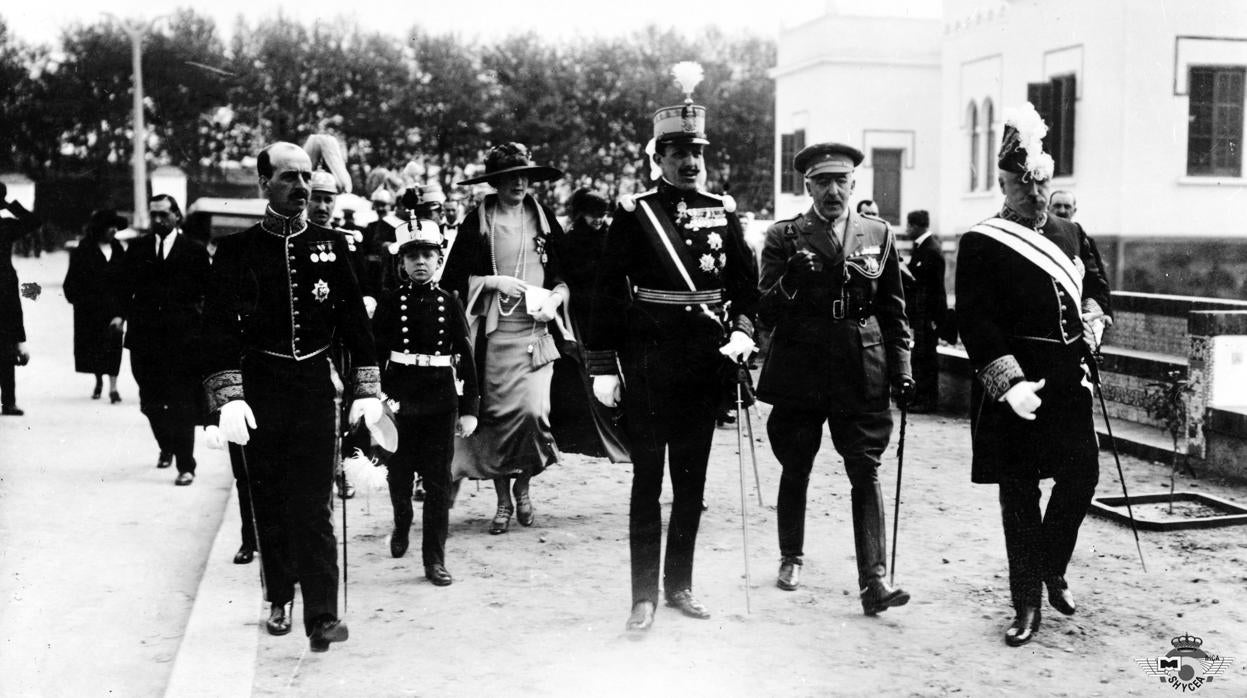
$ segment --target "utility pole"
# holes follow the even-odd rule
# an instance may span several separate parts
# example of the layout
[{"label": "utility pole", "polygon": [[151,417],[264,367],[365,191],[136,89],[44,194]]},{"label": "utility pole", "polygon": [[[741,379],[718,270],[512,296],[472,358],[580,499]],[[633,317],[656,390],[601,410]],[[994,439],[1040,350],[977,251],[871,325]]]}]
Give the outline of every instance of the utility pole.
[{"label": "utility pole", "polygon": [[114,22],[127,34],[131,41],[133,94],[132,118],[132,145],[133,197],[134,202],[133,227],[139,230],[146,230],[149,226],[147,207],[146,131],[145,127],[142,67],[142,43],[144,36],[159,18],[144,22],[124,20],[111,13],[103,13]]}]

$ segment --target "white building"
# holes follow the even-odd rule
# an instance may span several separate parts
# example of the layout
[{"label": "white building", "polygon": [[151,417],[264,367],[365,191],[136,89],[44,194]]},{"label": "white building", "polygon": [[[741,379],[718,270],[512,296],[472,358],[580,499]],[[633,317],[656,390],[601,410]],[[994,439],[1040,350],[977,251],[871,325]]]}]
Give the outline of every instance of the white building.
[{"label": "white building", "polygon": [[776,213],[779,218],[806,207],[786,144],[837,139],[863,149],[868,159],[858,174],[858,197],[882,199],[879,152],[902,150],[898,209],[927,208],[937,230],[955,234],[996,211],[1001,203],[994,166],[1004,108],[1033,100],[1053,128],[1048,145],[1059,165],[1054,187],[1077,192],[1079,221],[1099,237],[1244,236],[1247,187],[1242,151],[1247,73],[1247,1],[1207,0],[1179,4],[1156,0],[945,0],[943,20],[850,17],[833,13],[781,32],[775,77],[777,141]]},{"label": "white building", "polygon": [[794,215],[809,207],[801,176],[792,171],[792,156],[805,145],[823,141],[838,141],[858,148],[867,156],[858,172],[855,199],[875,199],[883,217],[897,223],[909,209],[938,209],[939,193],[939,144],[940,44],[943,24],[937,19],[906,19],[845,16],[833,12],[780,33],[777,64],[771,73],[776,81],[776,219]]},{"label": "white building", "polygon": [[1078,220],[1098,236],[1153,237],[1188,236],[1236,236],[1247,232],[1240,213],[1247,204],[1247,186],[1241,153],[1247,61],[1247,4],[1239,0],[1205,0],[1177,5],[1159,0],[945,0],[942,45],[940,227],[958,232],[996,210],[1001,199],[994,171],[1003,107],[1034,101],[1052,129],[1047,146],[1058,162],[1053,188],[1075,190],[1079,201]]}]

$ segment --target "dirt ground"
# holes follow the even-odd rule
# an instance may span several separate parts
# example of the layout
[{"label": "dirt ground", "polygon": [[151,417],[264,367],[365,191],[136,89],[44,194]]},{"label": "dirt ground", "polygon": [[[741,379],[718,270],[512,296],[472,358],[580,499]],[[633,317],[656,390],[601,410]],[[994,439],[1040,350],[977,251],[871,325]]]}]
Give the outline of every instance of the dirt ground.
[{"label": "dirt ground", "polygon": [[[571,455],[533,482],[537,525],[494,537],[485,532],[495,504],[491,486],[466,483],[452,517],[447,557],[456,584],[440,589],[423,580],[417,522],[409,555],[396,561],[389,556],[390,507],[385,492],[363,490],[349,505],[349,640],[326,654],[309,654],[298,632],[282,639],[260,635],[254,695],[447,696],[691,696],[963,695],[1162,696],[1174,690],[1145,675],[1133,659],[1166,654],[1172,637],[1186,633],[1203,637],[1205,650],[1236,659],[1229,673],[1200,689],[1204,695],[1247,696],[1247,536],[1243,527],[1170,533],[1140,532],[1148,572],[1143,572],[1128,527],[1088,517],[1068,576],[1080,610],[1069,618],[1045,606],[1042,627],[1032,644],[1009,649],[1001,636],[1011,617],[1005,557],[995,488],[968,482],[968,422],[946,416],[920,415],[909,418],[896,582],[912,593],[911,604],[873,618],[863,616],[856,598],[848,482],[827,438],[813,474],[807,518],[807,554],[801,589],[786,593],[773,585],[778,564],[774,508],[779,471],[760,424],[757,442],[764,506],[759,508],[750,473],[747,522],[750,606],[747,610],[735,430],[717,431],[698,546],[694,589],[715,615],[708,621],[691,620],[661,606],[650,634],[637,642],[622,633],[629,606],[627,519],[630,467]],[[1124,458],[1132,495],[1167,489],[1165,466]],[[1181,477],[1179,485],[1247,504],[1245,487]],[[1102,454],[1100,495],[1121,494],[1111,454]],[[897,463],[894,443],[882,470],[890,525]]]}]

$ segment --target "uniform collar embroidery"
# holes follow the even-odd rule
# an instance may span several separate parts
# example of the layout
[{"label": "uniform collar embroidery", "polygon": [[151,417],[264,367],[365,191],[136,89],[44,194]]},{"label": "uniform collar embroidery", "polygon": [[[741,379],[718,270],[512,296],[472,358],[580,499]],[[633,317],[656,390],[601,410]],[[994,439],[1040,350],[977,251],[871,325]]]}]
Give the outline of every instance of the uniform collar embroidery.
[{"label": "uniform collar embroidery", "polygon": [[271,206],[266,208],[265,216],[260,225],[266,232],[281,237],[288,237],[300,234],[308,227],[305,211],[301,211],[293,216],[284,216],[273,210]]},{"label": "uniform collar embroidery", "polygon": [[1038,219],[1027,218],[1009,208],[1005,205],[1000,212],[999,217],[1005,220],[1016,223],[1025,227],[1035,230],[1040,230],[1046,222],[1046,213],[1041,213]]}]

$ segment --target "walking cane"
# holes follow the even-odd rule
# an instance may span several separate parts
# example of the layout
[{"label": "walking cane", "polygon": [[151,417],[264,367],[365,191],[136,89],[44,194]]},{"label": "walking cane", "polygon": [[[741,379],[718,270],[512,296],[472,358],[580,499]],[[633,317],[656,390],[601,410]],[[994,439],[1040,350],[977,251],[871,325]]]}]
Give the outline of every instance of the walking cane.
[{"label": "walking cane", "polygon": [[[348,599],[349,579],[348,537],[347,522],[347,500],[340,496],[341,502],[342,530],[343,563],[342,567],[343,577],[343,614],[349,609]],[[341,460],[341,417],[342,400],[340,394],[335,397],[334,406],[333,433],[334,437],[333,448],[333,458],[334,478],[337,479],[337,469],[342,467]],[[345,473],[343,469],[342,484],[345,485]],[[331,485],[331,502],[333,489]],[[338,492],[341,496],[345,492]]]},{"label": "walking cane", "polygon": [[742,534],[743,542],[745,578],[745,593],[747,613],[751,613],[750,592],[751,579],[749,569],[746,480],[743,450],[743,429],[741,420],[742,402],[742,391],[739,379],[736,386],[737,435],[738,439],[738,466],[740,485]]},{"label": "walking cane", "polygon": [[1123,492],[1123,497],[1125,501],[1130,524],[1143,572],[1147,572],[1146,566],[1127,489],[1126,482],[1114,436],[1112,431],[1105,398],[1103,394],[1098,362],[1100,356],[1098,352],[1093,352],[1087,357],[1090,376],[1100,403],[1107,432]]},{"label": "walking cane", "polygon": [[889,584],[894,585],[894,580],[898,539],[899,509],[903,468],[903,458],[907,420],[908,403],[906,401],[900,405],[901,420],[897,451],[898,466],[897,471],[896,490],[894,504],[894,519],[892,537],[892,547]]},{"label": "walking cane", "polygon": [[252,479],[246,458],[244,446],[226,441],[227,454],[232,456],[233,448],[237,450],[239,461],[242,467],[246,481],[245,485],[248,491],[249,516],[250,516],[255,537],[256,550],[261,556],[260,572],[262,593],[266,601],[268,597],[263,563],[265,554],[261,540],[260,529],[256,513],[255,494],[252,484]]},{"label": "walking cane", "polygon": [[[765,506],[762,495],[759,475],[754,433],[752,424],[751,409],[756,406],[756,399],[746,380],[748,376],[748,370],[743,359],[738,363],[742,373],[738,374],[738,393],[743,389],[752,402],[750,406],[743,408],[744,421],[747,429],[756,490],[760,509]],[[737,416],[737,423],[741,422],[742,404],[738,401]]]}]

